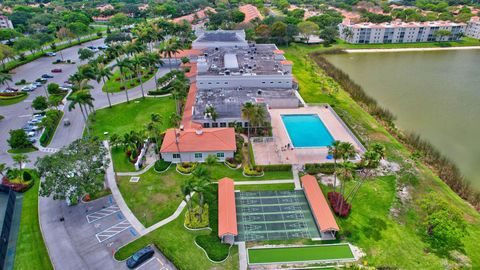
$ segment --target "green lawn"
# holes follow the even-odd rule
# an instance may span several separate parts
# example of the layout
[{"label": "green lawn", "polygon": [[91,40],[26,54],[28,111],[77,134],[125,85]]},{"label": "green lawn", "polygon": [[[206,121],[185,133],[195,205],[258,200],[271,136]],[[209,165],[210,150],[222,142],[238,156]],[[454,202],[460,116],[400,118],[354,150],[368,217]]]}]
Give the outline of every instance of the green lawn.
[{"label": "green lawn", "polygon": [[248,257],[250,263],[261,263],[284,262],[320,261],[324,260],[355,259],[352,253],[348,244],[342,244],[338,245],[326,245],[312,246],[296,247],[274,248],[268,248],[248,249]]},{"label": "green lawn", "polygon": [[[140,85],[140,83],[137,79],[137,78],[136,74],[130,81],[128,78],[129,75],[127,75],[127,79],[124,82],[124,84],[122,84],[121,80],[116,80],[121,78],[120,73],[120,72],[117,68],[109,80],[108,79],[102,89],[105,93],[108,89],[109,92],[116,92],[125,91],[120,89],[121,86],[126,85],[127,90],[128,90]],[[144,83],[152,78],[154,74],[153,73],[151,74],[147,73],[142,75],[142,82],[145,82]],[[149,89],[145,89],[146,92]]]},{"label": "green lawn", "polygon": [[335,48],[354,49],[383,49],[406,48],[431,48],[452,47],[475,46],[480,46],[480,40],[468,37],[463,37],[460,41],[440,42],[427,42],[405,43],[383,44],[349,44],[342,40],[337,40],[338,44],[331,46]]},{"label": "green lawn", "polygon": [[23,269],[27,270],[32,269],[53,269],[42,235],[40,228],[38,214],[38,194],[40,181],[38,177],[36,177],[34,186],[24,193],[23,196],[21,219],[15,255],[14,269],[19,270]]},{"label": "green lawn", "polygon": [[[189,231],[183,227],[184,218],[177,218],[172,222],[132,242],[118,250],[114,257],[119,260],[124,260],[140,249],[152,243],[156,245],[162,252],[178,269],[183,270],[212,269],[221,269],[230,270],[239,269],[238,262],[238,250],[236,246],[231,247],[230,256],[224,263],[211,263],[207,258],[204,252],[194,244],[195,236],[200,235],[209,234],[211,231]],[[180,217],[184,216],[183,212]]]},{"label": "green lawn", "polygon": [[274,184],[254,185],[235,185],[235,190],[246,191],[257,191],[276,190],[293,190],[294,188],[295,187],[293,183],[287,183],[283,184]]},{"label": "green lawn", "polygon": [[141,175],[139,183],[133,183],[129,182],[131,176],[124,176],[118,177],[118,186],[128,206],[138,219],[147,227],[152,225],[164,219],[173,214],[183,199],[180,188],[186,177],[176,172],[173,165],[167,172],[160,174],[151,169],[147,172]]},{"label": "green lawn", "polygon": [[0,97],[0,106],[6,106],[18,103],[24,100],[28,97],[28,94],[24,95],[22,95],[16,98],[8,99],[1,99]]},{"label": "green lawn", "polygon": [[114,169],[117,172],[134,172],[135,168],[134,164],[129,161],[122,147],[120,146],[118,147],[112,148],[111,155],[112,153],[112,158]]},{"label": "green lawn", "polygon": [[230,169],[226,165],[222,164],[216,164],[211,170],[211,175],[213,180],[217,181],[224,177],[228,177],[236,181],[246,181],[269,180],[276,180],[293,179],[292,171],[282,171],[274,172],[270,171],[268,172],[264,172],[264,176],[260,177],[247,177],[243,176],[243,169],[234,170]]},{"label": "green lawn", "polygon": [[[370,115],[363,110],[339,85],[314,63],[308,53],[317,50],[324,50],[323,46],[311,46],[295,44],[289,47],[283,47],[286,58],[294,62],[293,73],[299,84],[299,91],[307,103],[316,103],[329,102],[342,118],[364,142],[380,142],[386,146],[388,159],[398,163],[403,169],[394,176],[381,177],[365,182],[352,204],[352,211],[347,218],[337,219],[341,230],[339,235],[342,239],[360,247],[367,255],[362,261],[370,266],[392,267],[402,269],[442,269],[455,266],[456,262],[451,258],[446,258],[430,251],[429,246],[424,240],[421,229],[423,212],[419,204],[426,194],[433,192],[438,197],[450,202],[451,206],[463,213],[467,222],[467,231],[469,235],[463,239],[464,252],[471,260],[472,268],[480,268],[480,217],[479,213],[459,197],[428,168],[421,163],[412,164],[407,161],[411,159],[411,152],[386,131],[384,127]],[[405,184],[411,188],[411,200],[403,203],[397,198],[396,189]],[[398,209],[398,216],[391,215],[391,208]],[[353,187],[353,183],[347,183],[347,191]],[[324,193],[328,192],[328,188],[324,187]]]},{"label": "green lawn", "polygon": [[91,116],[91,125],[92,135],[105,139],[104,132],[108,132],[110,135],[116,132],[121,138],[124,134],[133,130],[139,131],[145,128],[146,124],[150,121],[151,113],[159,113],[164,118],[160,129],[165,130],[170,127],[171,127],[169,118],[175,110],[175,104],[173,99],[169,97],[165,97],[161,98],[150,98],[131,100],[130,103],[124,103],[115,105],[111,108],[98,109],[95,116]]}]

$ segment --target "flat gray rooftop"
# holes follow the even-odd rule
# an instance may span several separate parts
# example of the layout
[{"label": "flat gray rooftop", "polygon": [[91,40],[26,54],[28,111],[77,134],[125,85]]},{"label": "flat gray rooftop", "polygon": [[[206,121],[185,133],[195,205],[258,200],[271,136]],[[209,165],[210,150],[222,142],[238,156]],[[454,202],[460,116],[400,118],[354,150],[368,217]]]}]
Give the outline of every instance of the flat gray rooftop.
[{"label": "flat gray rooftop", "polygon": [[241,109],[243,105],[248,102],[266,104],[271,108],[298,108],[299,102],[295,94],[295,90],[290,89],[272,88],[267,89],[251,88],[244,88],[242,89],[219,89],[197,90],[193,119],[196,120],[205,120],[204,113],[207,106],[213,106],[217,112],[219,116],[218,118],[241,118]]},{"label": "flat gray rooftop", "polygon": [[[252,44],[247,48],[213,48],[205,49],[203,57],[199,57],[198,64],[198,75],[224,75],[229,72],[242,74],[251,73],[258,75],[278,75],[287,74],[288,72],[282,69],[281,61],[285,59],[283,55],[275,55],[274,51],[278,48],[273,44]],[[203,64],[205,68],[201,68]]]}]

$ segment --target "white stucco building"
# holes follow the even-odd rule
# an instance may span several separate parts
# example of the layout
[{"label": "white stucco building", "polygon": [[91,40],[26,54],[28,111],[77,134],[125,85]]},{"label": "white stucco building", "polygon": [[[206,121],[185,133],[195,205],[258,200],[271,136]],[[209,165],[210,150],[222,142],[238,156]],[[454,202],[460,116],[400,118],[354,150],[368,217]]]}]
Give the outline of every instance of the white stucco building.
[{"label": "white stucco building", "polygon": [[467,29],[465,33],[466,36],[478,39],[480,39],[480,18],[478,17],[474,17],[468,24]]},{"label": "white stucco building", "polygon": [[1,15],[0,16],[0,28],[6,28],[13,29],[13,25],[11,21],[9,20],[7,16]]},{"label": "white stucco building", "polygon": [[[467,24],[463,23],[457,23],[445,21],[421,22],[396,22],[375,24],[373,23],[361,23],[353,24],[346,20],[339,25],[340,38],[341,38],[350,43],[357,44],[401,43],[422,42],[449,41],[458,40],[462,35],[466,33]],[[446,30],[451,32],[451,35],[442,37],[435,35],[438,30]]]}]

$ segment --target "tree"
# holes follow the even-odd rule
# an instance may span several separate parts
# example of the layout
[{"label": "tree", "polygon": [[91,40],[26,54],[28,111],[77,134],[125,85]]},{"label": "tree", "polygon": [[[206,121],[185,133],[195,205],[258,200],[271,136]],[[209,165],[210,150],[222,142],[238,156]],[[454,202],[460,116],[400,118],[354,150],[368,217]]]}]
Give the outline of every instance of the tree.
[{"label": "tree", "polygon": [[103,85],[107,88],[105,90],[107,97],[110,109],[112,106],[110,98],[109,93],[108,85],[104,81],[110,79],[112,75],[111,68],[106,66],[102,63],[98,63],[96,66],[96,81],[98,82],[102,81]]},{"label": "tree", "polygon": [[172,89],[171,95],[176,101],[176,112],[180,114],[181,110],[184,98],[187,96],[187,89],[188,87],[187,82],[182,79],[178,78],[177,78],[172,82],[171,81],[170,86]]},{"label": "tree", "polygon": [[24,149],[32,147],[32,144],[28,139],[26,132],[22,129],[19,129],[15,130],[10,130],[9,135],[10,133],[10,137],[7,141],[9,145],[12,149]]},{"label": "tree", "polygon": [[171,71],[171,60],[173,56],[177,53],[178,53],[180,47],[179,45],[178,38],[171,38],[161,43],[160,48],[160,53],[169,58],[169,67]]},{"label": "tree", "polygon": [[142,74],[142,70],[145,64],[146,66],[147,64],[146,58],[136,55],[132,58],[131,63],[131,65],[133,70],[136,74],[137,75],[137,79],[140,83],[141,88],[142,98],[145,98],[143,85]]},{"label": "tree", "polygon": [[311,36],[315,34],[319,31],[319,26],[316,24],[310,21],[303,21],[305,22],[301,22],[297,25],[300,35],[301,33],[302,38],[306,40],[306,43],[308,43]]},{"label": "tree", "polygon": [[58,84],[54,83],[50,83],[49,85],[48,83],[47,90],[48,94],[53,95],[59,94],[63,91],[61,89],[60,91],[60,86]]},{"label": "tree", "polygon": [[117,57],[116,63],[117,61],[116,66],[119,68],[121,81],[122,82],[126,97],[127,101],[127,103],[129,103],[129,99],[127,90],[127,86],[125,80],[125,75],[131,65],[130,61],[128,58],[122,59],[118,59]]},{"label": "tree", "polygon": [[4,41],[5,40],[10,40],[15,38],[18,37],[22,36],[22,34],[13,29],[3,28],[1,29],[0,30],[0,40]]},{"label": "tree", "polygon": [[327,45],[329,45],[335,42],[335,40],[338,35],[338,31],[336,26],[332,27],[328,27],[321,31],[319,37],[324,40],[324,44]]},{"label": "tree", "polygon": [[130,20],[128,16],[127,16],[123,13],[117,13],[110,19],[110,23],[114,26],[118,28],[119,28],[127,24],[128,24],[129,20]]},{"label": "tree", "polygon": [[71,31],[72,34],[76,36],[78,41],[80,41],[80,37],[88,33],[89,31],[89,29],[87,25],[81,22],[74,22],[67,24],[67,29]]},{"label": "tree", "polygon": [[181,117],[178,113],[174,112],[170,115],[170,123],[173,127],[177,127],[179,126],[182,119]]},{"label": "tree", "polygon": [[30,162],[30,161],[27,155],[23,154],[16,154],[12,156],[14,163],[18,165],[20,172],[20,177],[23,182],[23,165],[26,163]]},{"label": "tree", "polygon": [[15,42],[13,48],[18,52],[27,51],[27,50],[33,53],[40,47],[40,45],[38,41],[28,37],[19,37]]},{"label": "tree", "polygon": [[12,79],[12,76],[10,74],[6,73],[0,73],[0,85],[4,85],[6,84],[8,88],[9,86],[8,82],[10,81],[11,83]]},{"label": "tree", "polygon": [[79,59],[83,61],[94,57],[95,54],[94,53],[92,50],[85,48],[80,48],[78,51]]},{"label": "tree", "polygon": [[255,28],[255,32],[256,36],[261,38],[263,39],[267,39],[270,35],[270,29],[268,25],[264,24],[260,24]]},{"label": "tree", "polygon": [[447,254],[450,250],[461,249],[463,245],[462,240],[468,233],[466,230],[466,223],[464,219],[463,214],[456,209],[452,208],[447,202],[432,193],[424,197],[424,198],[421,202],[421,207],[425,214],[422,229],[424,235],[427,241],[433,249],[442,254]]},{"label": "tree", "polygon": [[15,52],[13,48],[9,46],[2,44],[0,44],[0,61],[2,64],[4,70],[5,68],[5,60],[9,59],[13,59],[15,56]]},{"label": "tree", "polygon": [[244,21],[245,17],[245,13],[244,13],[237,9],[235,9],[231,11],[230,16],[232,21],[236,23],[240,23]]},{"label": "tree", "polygon": [[108,162],[107,151],[99,140],[91,139],[78,139],[56,153],[38,159],[35,164],[40,174],[45,179],[41,183],[40,195],[46,197],[53,196],[53,199],[67,199],[74,201],[81,196],[94,193],[103,188],[105,170],[108,166]]},{"label": "tree", "polygon": [[452,32],[448,30],[442,29],[438,30],[434,33],[434,36],[436,36],[438,41],[444,41],[444,38],[447,37],[448,37],[452,35]]},{"label": "tree", "polygon": [[194,190],[194,187],[193,183],[192,178],[189,178],[185,180],[181,187],[181,191],[184,197],[183,200],[187,203],[187,207],[189,212],[188,219],[189,217],[189,222],[191,222],[192,212],[193,211],[191,195]]},{"label": "tree", "polygon": [[47,109],[49,104],[47,98],[44,96],[37,96],[32,102],[32,108],[36,110],[43,111]]},{"label": "tree", "polygon": [[340,141],[336,140],[329,146],[328,147],[328,153],[333,156],[332,157],[334,161],[334,178],[333,191],[336,192],[336,188],[337,172],[337,160],[343,157],[340,149],[339,146],[341,143]]},{"label": "tree", "polygon": [[274,23],[271,28],[271,35],[276,38],[278,42],[282,42],[283,43],[287,34],[287,24],[284,23],[280,21],[278,21]]},{"label": "tree", "polygon": [[212,166],[219,162],[219,158],[215,155],[208,155],[206,159],[205,160],[205,164],[209,165],[207,166]]},{"label": "tree", "polygon": [[208,118],[212,119],[213,122],[217,122],[216,121],[218,117],[218,114],[214,106],[208,105],[210,106],[207,106],[204,112],[204,115]]},{"label": "tree", "polygon": [[0,175],[2,176],[2,180],[5,176],[4,172],[7,170],[8,170],[8,169],[5,163],[0,163]]},{"label": "tree", "polygon": [[207,188],[210,184],[210,174],[208,170],[205,166],[200,165],[192,172],[193,190],[199,194],[199,210],[200,208],[199,217],[199,221],[202,222],[202,217],[204,206],[204,194]]},{"label": "tree", "polygon": [[92,97],[88,91],[81,90],[83,91],[78,91],[75,93],[69,96],[70,104],[69,102],[68,110],[70,111],[73,109],[75,109],[76,105],[79,105],[85,124],[88,135],[90,135],[90,129],[88,125],[88,113],[87,106],[93,107],[93,102],[94,98]]}]

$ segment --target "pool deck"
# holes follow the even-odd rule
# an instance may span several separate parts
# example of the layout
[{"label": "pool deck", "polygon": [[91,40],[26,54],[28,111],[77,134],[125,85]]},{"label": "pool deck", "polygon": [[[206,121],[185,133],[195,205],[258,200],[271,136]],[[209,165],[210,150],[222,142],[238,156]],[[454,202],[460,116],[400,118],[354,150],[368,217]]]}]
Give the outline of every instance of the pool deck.
[{"label": "pool deck", "polygon": [[327,159],[328,151],[328,147],[297,148],[291,149],[281,149],[288,144],[292,145],[288,134],[282,120],[281,115],[291,114],[317,114],[335,140],[352,143],[357,152],[361,154],[365,151],[363,147],[333,110],[330,106],[311,106],[292,109],[270,109],[269,112],[271,117],[272,133],[274,140],[267,143],[252,143],[256,164],[260,165],[277,164],[298,164],[315,163],[334,162]]}]

